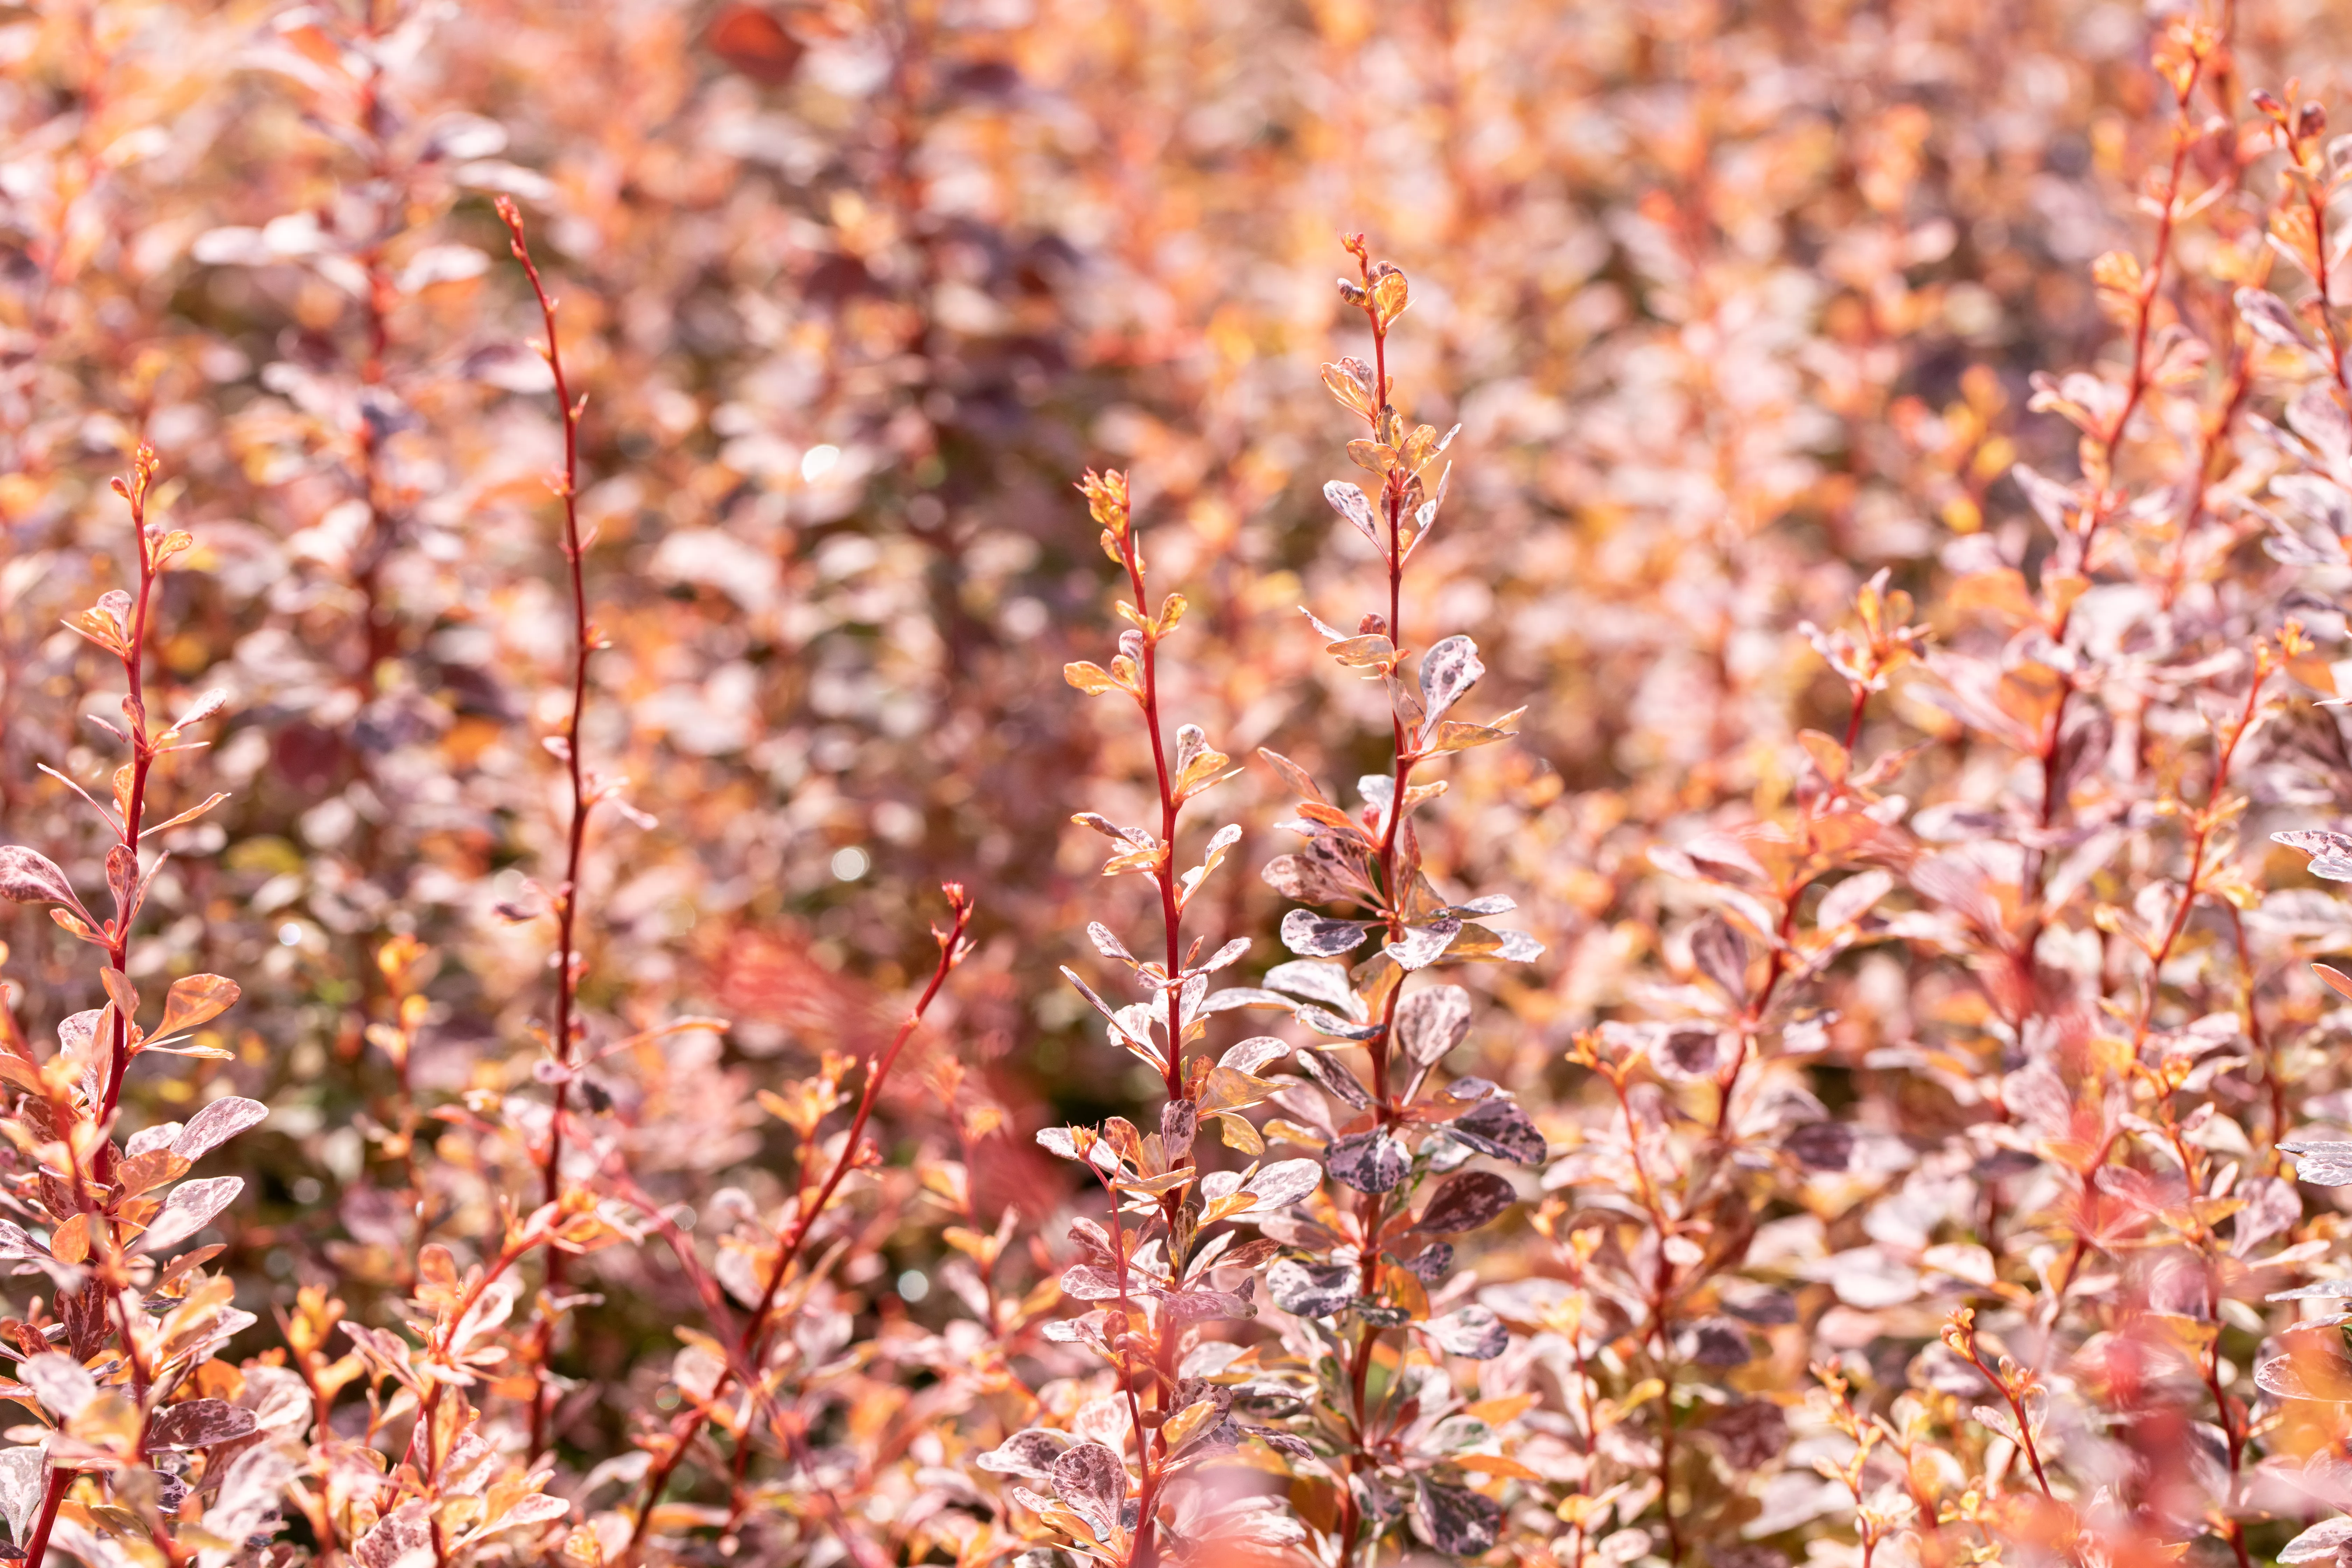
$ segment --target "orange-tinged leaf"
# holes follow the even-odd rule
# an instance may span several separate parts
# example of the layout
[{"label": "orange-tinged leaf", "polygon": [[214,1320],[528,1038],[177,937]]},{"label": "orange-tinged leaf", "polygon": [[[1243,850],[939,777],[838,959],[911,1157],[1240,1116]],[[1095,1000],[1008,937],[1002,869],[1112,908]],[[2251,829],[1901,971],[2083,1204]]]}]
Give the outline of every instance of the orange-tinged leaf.
[{"label": "orange-tinged leaf", "polygon": [[2136,292],[2141,285],[2143,270],[2137,256],[2126,251],[2111,250],[2097,258],[2092,268],[2094,280],[2097,287],[2120,292]]},{"label": "orange-tinged leaf", "polygon": [[1219,1417],[1219,1410],[1214,1402],[1203,1399],[1193,1403],[1168,1418],[1160,1430],[1165,1450],[1171,1453]]},{"label": "orange-tinged leaf", "polygon": [[1466,1405],[1465,1413],[1480,1420],[1491,1426],[1499,1427],[1518,1416],[1535,1405],[1537,1396],[1530,1392],[1486,1400]]},{"label": "orange-tinged leaf", "polygon": [[1347,407],[1366,418],[1371,417],[1375,411],[1366,387],[1359,384],[1340,363],[1327,363],[1321,368],[1322,378],[1328,389]]},{"label": "orange-tinged leaf", "polygon": [[2286,667],[2290,674],[2304,684],[2333,697],[2339,693],[2332,667],[2329,662],[2314,655],[2305,654],[2290,658]]},{"label": "orange-tinged leaf", "polygon": [[1843,783],[1852,766],[1850,754],[1842,743],[1822,731],[1809,729],[1800,731],[1799,741],[1826,781],[1833,784]]},{"label": "orange-tinged leaf", "polygon": [[89,1250],[89,1217],[87,1213],[78,1213],[58,1226],[53,1232],[50,1244],[51,1255],[60,1263],[79,1264],[88,1258]]},{"label": "orange-tinged leaf", "polygon": [[1380,1296],[1384,1304],[1405,1310],[1413,1322],[1426,1321],[1430,1313],[1430,1304],[1425,1286],[1417,1277],[1392,1266],[1383,1265],[1379,1274]]},{"label": "orange-tinged leaf", "polygon": [[773,15],[757,5],[735,5],[724,7],[711,24],[705,37],[711,51],[737,71],[763,86],[779,86],[789,80],[806,48]]},{"label": "orange-tinged leaf", "polygon": [[1370,842],[1362,829],[1345,811],[1318,801],[1303,802],[1297,808],[1300,816],[1309,820],[1339,829],[1360,840]]},{"label": "orange-tinged leaf", "polygon": [[144,831],[152,834],[192,823],[231,797],[226,792],[216,792],[201,803],[160,824],[150,825]]},{"label": "orange-tinged leaf", "polygon": [[1236,1192],[1222,1197],[1210,1200],[1203,1209],[1200,1224],[1203,1226],[1242,1212],[1251,1207],[1255,1200],[1254,1194],[1244,1192]]},{"label": "orange-tinged leaf", "polygon": [[948,1226],[943,1233],[943,1238],[951,1246],[971,1258],[985,1268],[993,1265],[998,1248],[997,1238],[992,1235],[977,1232],[962,1226]]},{"label": "orange-tinged leaf", "polygon": [[110,966],[100,970],[100,981],[110,1001],[125,1017],[135,1017],[140,1003],[139,994],[128,977],[120,971]]},{"label": "orange-tinged leaf", "polygon": [[184,1173],[190,1168],[188,1161],[175,1154],[168,1148],[149,1151],[125,1160],[116,1167],[115,1181],[126,1195],[136,1195]]},{"label": "orange-tinged leaf", "polygon": [[2311,966],[2313,973],[2325,984],[2339,994],[2352,1000],[2352,976],[2324,963],[2314,963]]},{"label": "orange-tinged leaf", "polygon": [[1346,668],[1385,667],[1395,657],[1395,648],[1386,637],[1367,634],[1328,644],[1325,650]]},{"label": "orange-tinged leaf", "polygon": [[1265,1147],[1263,1137],[1247,1119],[1233,1112],[1215,1112],[1213,1118],[1218,1125],[1221,1140],[1225,1145],[1253,1157],[1263,1154]]},{"label": "orange-tinged leaf", "polygon": [[1983,609],[2013,622],[2026,622],[2038,618],[2038,611],[2021,574],[2013,569],[2004,568],[1964,576],[1953,584],[1946,601],[1953,610]]},{"label": "orange-tinged leaf", "polygon": [[1437,446],[1437,432],[1433,426],[1423,425],[1416,427],[1398,452],[1397,464],[1409,473],[1416,473],[1428,463]]},{"label": "orange-tinged leaf", "polygon": [[1067,683],[1088,695],[1099,695],[1111,690],[1123,689],[1121,682],[1099,666],[1090,661],[1073,661],[1065,666],[1064,674]]},{"label": "orange-tinged leaf", "polygon": [[1526,710],[1522,708],[1501,716],[1487,725],[1451,719],[1440,720],[1418,749],[1418,755],[1429,757],[1471,749],[1512,738],[1517,734],[1516,725]]},{"label": "orange-tinged leaf", "polygon": [[161,1036],[169,1036],[206,1023],[236,1003],[242,993],[236,983],[219,975],[206,973],[185,976],[173,984],[167,992],[163,1016],[157,1032]]}]

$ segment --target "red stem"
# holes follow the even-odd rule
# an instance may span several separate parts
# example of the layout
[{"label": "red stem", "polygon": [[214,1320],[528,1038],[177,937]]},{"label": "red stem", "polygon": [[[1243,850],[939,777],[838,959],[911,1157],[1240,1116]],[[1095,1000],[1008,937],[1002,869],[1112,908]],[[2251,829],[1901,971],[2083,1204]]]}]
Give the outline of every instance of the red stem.
[{"label": "red stem", "polygon": [[[1397,856],[1415,757],[1404,719],[1391,701],[1393,765],[1391,799],[1377,854],[1381,884],[1387,900],[1386,923],[1390,941],[1402,934],[1411,889],[1400,884]],[[1402,627],[1402,518],[1409,476],[1399,469],[1385,476],[1381,499],[1388,536],[1386,557],[1389,595],[1388,636],[1393,653],[1392,679],[1398,679],[1406,648]],[[1370,1323],[1361,1325],[1349,1361],[1350,1477],[1366,1468],[1368,1371],[1381,1331]],[[1368,1044],[1376,1114],[1383,1126],[1395,1123],[1400,1110],[1392,1103],[1391,1065],[1394,1017],[1402,992],[1402,977],[1390,991],[1382,1012],[1381,1035]],[[1390,403],[1390,380],[1385,360],[1386,328],[1373,298],[1374,283],[1369,253],[1357,250],[1364,293],[1362,307],[1372,333],[1375,359],[1375,406],[1369,418],[1376,437]],[[1386,1202],[1381,1194],[1367,1194],[1359,1214],[1362,1235],[1360,1290],[1369,1297],[1376,1287],[1379,1261],[1378,1236]],[[1346,1489],[1342,1512],[1340,1568],[1352,1568],[1363,1527],[1353,1487]]]},{"label": "red stem", "polygon": [[[869,1060],[860,1100],[835,1161],[813,1202],[802,1207],[788,1237],[781,1241],[776,1261],[764,1282],[761,1297],[737,1340],[735,1358],[748,1384],[764,1361],[776,1302],[783,1280],[799,1256],[816,1220],[824,1214],[838,1184],[856,1162],[864,1131],[893,1066],[963,952],[963,940],[973,910],[958,884],[947,885],[953,922],[940,937],[940,954],[930,978],[884,1050]],[[646,1538],[653,1513],[666,1486],[706,1419],[704,1411],[717,1403],[737,1369],[723,1367],[708,1399],[686,1416],[673,1433],[674,1444],[648,1477],[644,1504],[638,1511],[623,1562],[634,1561]],[[684,1252],[691,1249],[680,1236],[672,1242]]]},{"label": "red stem", "polygon": [[[107,949],[111,968],[127,974],[132,909],[140,879],[139,858],[147,782],[155,752],[149,732],[143,694],[143,658],[156,572],[147,531],[145,503],[154,467],[153,454],[142,445],[134,465],[135,476],[122,490],[130,503],[138,552],[140,581],[121,659],[127,684],[125,709],[131,754],[131,779],[120,827],[121,846],[130,853],[131,894],[118,910]],[[131,1020],[117,1007],[112,1029],[110,1066],[97,1121],[106,1126],[117,1108],[129,1065]]]},{"label": "red stem", "polygon": [[[1179,879],[1174,866],[1177,826],[1181,805],[1167,760],[1157,696],[1157,646],[1160,633],[1148,597],[1141,547],[1131,518],[1120,549],[1141,626],[1140,704],[1151,745],[1160,814],[1161,857],[1153,875],[1160,898],[1168,986],[1163,992],[1168,1054],[1162,1065],[1165,1091],[1171,1102],[1184,1098],[1181,976],[1182,964]],[[1160,1559],[1156,1510],[1167,1455],[1162,1446],[1160,1469],[1153,1468],[1152,1430],[1145,1427],[1131,1384],[1126,1388],[1140,1470],[1138,1526],[1129,1556],[1131,1568],[1156,1568]],[[1164,1416],[1173,1382],[1172,1342],[1155,1342],[1153,1412]],[[1181,1212],[1181,1193],[1170,1193],[1160,1201],[1172,1250]],[[1180,1271],[1182,1260],[1171,1253],[1171,1272]],[[1118,1200],[1112,1194],[1112,1219],[1117,1226]],[[1124,1250],[1118,1260],[1124,1289]]]},{"label": "red stem", "polygon": [[[499,211],[509,232],[511,252],[524,270],[542,316],[545,336],[544,351],[563,426],[564,465],[561,489],[563,515],[563,549],[572,595],[574,650],[571,707],[563,740],[570,796],[565,868],[555,897],[560,935],[551,1042],[559,1071],[551,1087],[549,1132],[541,1166],[543,1204],[554,1204],[560,1196],[562,1155],[580,964],[576,943],[580,880],[590,804],[582,753],[582,727],[594,638],[589,617],[583,567],[584,545],[578,519],[579,429],[585,401],[572,398],[560,354],[556,301],[550,297],[529,250],[521,215],[510,199],[500,198]],[[551,1395],[545,1383],[545,1359],[551,1342],[555,1321],[551,1308],[542,1317],[534,1338],[535,1361],[541,1383],[531,1402],[530,1454],[543,1452]],[[562,1252],[550,1249],[543,1289],[550,1299],[561,1283]]]},{"label": "red stem", "polygon": [[[124,706],[131,754],[131,784],[123,800],[119,841],[130,857],[129,889],[121,898],[105,943],[111,969],[127,973],[131,919],[140,883],[139,850],[148,775],[156,752],[148,730],[143,693],[143,654],[158,565],[147,534],[145,505],[156,464],[152,449],[142,443],[135,457],[132,476],[116,485],[130,505],[138,552],[140,580],[121,658],[128,684]],[[129,1065],[131,1018],[116,1005],[109,1069],[95,1125],[109,1125],[117,1108]],[[38,1568],[59,1506],[77,1471],[56,1467],[52,1471],[29,1542],[26,1563]],[[66,1143],[72,1190],[92,1229],[91,1245],[111,1260],[115,1250],[111,1237],[94,1234],[101,1227],[89,1205],[89,1188],[69,1141]],[[124,1350],[143,1405],[145,1375],[132,1341],[127,1310],[116,1302]],[[94,1152],[94,1179],[105,1181],[112,1164],[113,1144],[102,1141]],[[143,1421],[138,1444],[143,1453],[145,1436]]]},{"label": "red stem", "polygon": [[[2147,355],[2154,304],[2168,263],[2169,247],[2179,206],[2179,188],[2189,148],[2188,113],[2203,62],[2200,59],[2187,82],[2175,93],[2181,121],[2176,129],[2172,154],[2150,262],[2137,296],[2130,370],[2124,401],[2112,424],[2100,435],[2100,458],[2095,470],[2084,474],[2098,489],[2079,521],[2079,569],[2087,577],[2096,536],[2124,498],[2113,482],[2116,459],[2129,423],[2153,381]],[[2060,800],[2059,763],[2067,704],[2074,691],[2073,677],[2063,672],[2038,755],[2042,778],[2039,825],[2045,830],[2053,826]],[[2048,917],[2042,906],[2042,886],[2048,861],[2045,851],[2032,850],[2027,879],[2031,914],[2012,961],[2022,982],[2021,994],[2030,997],[2033,980],[2033,952]],[[2063,645],[2076,599],[2071,598],[2060,607],[2049,629],[2053,642]]]}]

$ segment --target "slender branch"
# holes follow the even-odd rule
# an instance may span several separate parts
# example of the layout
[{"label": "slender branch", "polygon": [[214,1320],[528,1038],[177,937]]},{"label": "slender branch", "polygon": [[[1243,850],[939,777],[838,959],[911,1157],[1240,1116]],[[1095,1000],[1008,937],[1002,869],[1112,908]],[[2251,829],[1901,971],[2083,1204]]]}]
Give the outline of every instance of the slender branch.
[{"label": "slender branch", "polygon": [[[590,619],[583,565],[585,544],[579,520],[579,432],[586,397],[572,398],[561,358],[556,301],[550,296],[530,251],[522,217],[512,198],[500,196],[497,211],[509,231],[511,253],[524,270],[541,314],[546,337],[541,348],[551,375],[563,428],[563,470],[551,484],[562,502],[564,552],[572,607],[573,653],[570,710],[561,747],[570,792],[564,872],[554,897],[558,923],[558,957],[551,1043],[557,1069],[551,1088],[548,1133],[541,1162],[542,1203],[554,1204],[560,1195],[563,1132],[574,1040],[576,992],[583,967],[577,943],[582,868],[589,813],[593,804],[584,769],[582,731],[592,655],[600,641]],[[534,1341],[538,1388],[531,1401],[530,1452],[534,1457],[544,1450],[552,1390],[548,1386],[546,1359],[555,1327],[555,1310],[549,1302],[561,1284],[562,1252],[550,1250],[544,1284],[542,1312]]]},{"label": "slender branch", "polygon": [[[1390,800],[1376,858],[1389,939],[1396,940],[1405,925],[1409,892],[1399,874],[1398,855],[1414,758],[1401,705],[1391,700],[1392,771]],[[1385,629],[1391,649],[1391,679],[1397,679],[1406,648],[1402,624],[1402,588],[1404,552],[1402,521],[1408,475],[1399,469],[1384,476],[1381,515],[1387,531],[1385,556],[1389,605]],[[1375,297],[1372,262],[1360,237],[1350,237],[1348,247],[1356,258],[1362,282],[1360,303],[1372,333],[1374,354],[1374,405],[1366,416],[1378,438],[1383,419],[1394,419],[1384,346],[1388,327]],[[1363,1323],[1349,1358],[1350,1479],[1365,1468],[1369,1370],[1381,1331],[1376,1325]],[[1384,1127],[1397,1120],[1390,1073],[1396,1011],[1402,993],[1402,980],[1390,990],[1383,1007],[1379,1036],[1368,1043],[1375,1112]],[[1364,1233],[1359,1288],[1370,1296],[1377,1279],[1379,1251],[1376,1241],[1384,1200],[1378,1194],[1366,1194],[1360,1223]],[[1341,1568],[1353,1564],[1363,1525],[1353,1486],[1346,1489],[1341,1524]]]},{"label": "slender branch", "polygon": [[[1125,543],[1125,561],[1141,627],[1141,707],[1150,741],[1160,813],[1160,858],[1153,873],[1161,906],[1167,985],[1162,991],[1167,1053],[1162,1073],[1170,1101],[1184,1098],[1183,1060],[1181,909],[1175,859],[1177,824],[1182,804],[1166,756],[1157,690],[1157,647],[1163,631],[1146,595],[1144,562],[1139,539],[1131,523]],[[1140,1473],[1139,1520],[1130,1556],[1131,1568],[1156,1568],[1159,1559],[1156,1510],[1165,1464],[1156,1470],[1151,1462],[1155,1429],[1145,1426],[1131,1385],[1127,1389]],[[1153,1384],[1153,1413],[1165,1416],[1173,1380],[1172,1347],[1164,1335],[1155,1345],[1158,1375]],[[1181,1277],[1183,1259],[1175,1251],[1183,1194],[1173,1191],[1161,1198],[1162,1216],[1168,1231],[1171,1277]],[[1112,1211],[1115,1220],[1118,1200],[1112,1194]]]},{"label": "slender branch", "polygon": [[[759,1301],[732,1344],[730,1364],[723,1367],[707,1399],[674,1424],[671,1445],[651,1471],[622,1562],[635,1562],[645,1542],[655,1510],[684,1455],[731,1380],[741,1379],[755,1397],[763,1392],[756,1381],[764,1363],[781,1288],[844,1177],[858,1163],[866,1127],[891,1070],[953,968],[964,957],[972,906],[961,884],[945,884],[951,917],[948,929],[934,928],[940,952],[929,979],[887,1046],[868,1061],[859,1102],[835,1162],[813,1200],[802,1205],[787,1235],[780,1237],[776,1260],[768,1272]],[[672,1246],[685,1248],[684,1237],[676,1237]],[[750,1440],[749,1426],[739,1441]]]},{"label": "slender branch", "polygon": [[[128,859],[123,879],[130,890],[127,897],[118,891],[116,919],[109,928],[106,946],[111,969],[128,973],[131,933],[141,879],[140,854],[147,784],[156,751],[148,729],[144,690],[144,653],[150,627],[153,592],[160,567],[155,541],[150,540],[146,506],[158,464],[152,448],[142,442],[135,453],[132,475],[114,481],[114,488],[129,502],[138,555],[139,583],[120,656],[127,688],[122,705],[131,752],[128,788],[121,796],[120,849]],[[113,1008],[110,1062],[97,1121],[102,1127],[110,1120],[118,1105],[129,1065],[131,1020],[121,1006]]]},{"label": "slender branch", "polygon": [[[2123,399],[2110,423],[2083,442],[2084,477],[2094,492],[2078,517],[2070,553],[2075,570],[2087,576],[2099,532],[2123,505],[2124,494],[2114,483],[2116,464],[2131,422],[2156,378],[2149,354],[2156,303],[2168,266],[2175,228],[2181,210],[2180,187],[2192,140],[2189,112],[2205,60],[2198,56],[2185,81],[2174,84],[2179,116],[2150,261],[2134,293],[2130,365]],[[2066,712],[2075,688],[2072,673],[2062,672],[2036,757],[2042,785],[2038,824],[2045,831],[2055,825],[2063,783],[2060,775]],[[2030,914],[2013,961],[2030,995],[2035,947],[2049,916],[2042,902],[2048,858],[2044,849],[2032,848],[2026,879]],[[2063,646],[2079,595],[2069,595],[2048,618],[2052,642]]]},{"label": "slender branch", "polygon": [[[146,507],[159,465],[153,448],[142,441],[135,450],[131,473],[111,482],[129,505],[137,552],[139,582],[117,651],[125,676],[124,737],[131,752],[127,781],[118,774],[118,846],[109,857],[109,879],[115,900],[115,916],[100,933],[111,973],[127,975],[132,927],[142,888],[140,850],[149,773],[158,749],[148,729],[143,655],[150,628],[154,584],[173,546],[150,534]],[[86,1175],[69,1133],[62,1139],[71,1189],[104,1273],[91,1289],[112,1289],[119,1283],[121,1258],[112,1226],[102,1221],[91,1203],[91,1180],[106,1181],[113,1169],[114,1145],[102,1135],[116,1112],[131,1058],[132,1023],[127,1007],[118,1001],[109,1006],[113,1017],[106,1079],[92,1123],[102,1131],[91,1156],[95,1169]],[[27,1563],[38,1568],[60,1504],[76,1471],[55,1467],[29,1539]],[[129,1314],[118,1293],[112,1301],[120,1324],[125,1361],[132,1371],[136,1395],[144,1405],[147,1376],[139,1356]],[[52,1105],[52,1115],[61,1125],[87,1112],[70,1105]],[[137,1445],[144,1452],[145,1412]]]}]

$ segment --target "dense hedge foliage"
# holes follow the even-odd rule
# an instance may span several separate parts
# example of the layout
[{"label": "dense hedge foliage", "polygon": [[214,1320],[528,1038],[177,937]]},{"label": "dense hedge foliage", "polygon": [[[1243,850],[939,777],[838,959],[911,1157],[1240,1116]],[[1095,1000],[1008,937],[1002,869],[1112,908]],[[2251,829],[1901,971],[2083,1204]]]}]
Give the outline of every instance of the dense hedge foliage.
[{"label": "dense hedge foliage", "polygon": [[2300,2],[1364,0],[61,0],[0,10],[0,1556],[92,1565],[894,1564],[1926,1568],[2330,1563],[2352,1547],[2352,752],[2339,709],[2352,541],[2352,139],[2327,131],[2343,16]]}]

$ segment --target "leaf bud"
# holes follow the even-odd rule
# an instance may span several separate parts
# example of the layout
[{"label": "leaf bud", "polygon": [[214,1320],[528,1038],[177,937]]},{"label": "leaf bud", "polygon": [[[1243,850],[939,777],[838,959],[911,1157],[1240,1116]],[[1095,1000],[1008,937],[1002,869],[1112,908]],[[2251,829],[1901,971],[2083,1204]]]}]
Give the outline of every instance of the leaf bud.
[{"label": "leaf bud", "polygon": [[1077,486],[1087,500],[1090,515],[1110,535],[1122,542],[1128,537],[1129,526],[1129,492],[1127,474],[1119,470],[1108,470],[1098,473],[1089,469]]}]

